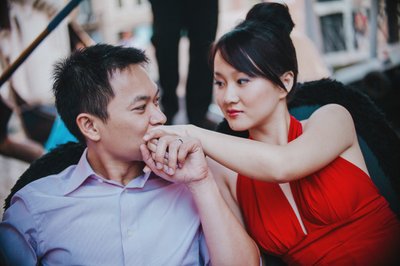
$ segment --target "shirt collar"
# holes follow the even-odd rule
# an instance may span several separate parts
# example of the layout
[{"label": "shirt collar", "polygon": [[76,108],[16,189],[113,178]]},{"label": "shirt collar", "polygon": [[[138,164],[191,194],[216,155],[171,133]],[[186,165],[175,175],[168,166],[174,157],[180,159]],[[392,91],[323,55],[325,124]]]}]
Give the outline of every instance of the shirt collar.
[{"label": "shirt collar", "polygon": [[126,188],[144,188],[147,182],[150,177],[150,176],[155,177],[155,175],[151,172],[147,172],[135,178],[129,182],[126,186]]},{"label": "shirt collar", "polygon": [[80,160],[71,174],[70,178],[69,178],[65,187],[64,194],[65,195],[70,193],[79,187],[86,179],[92,175],[96,175],[92,168],[91,167],[87,159],[87,148],[86,148],[81,156]]},{"label": "shirt collar", "polygon": [[[65,186],[64,195],[68,194],[75,190],[83,184],[89,177],[94,176],[101,179],[103,177],[99,177],[94,171],[90,165],[87,159],[87,147],[83,153],[78,163],[73,171],[70,176]],[[126,186],[128,188],[143,188],[150,177],[156,177],[152,172],[148,172],[135,178],[129,182]],[[110,183],[114,183],[111,180]]]}]

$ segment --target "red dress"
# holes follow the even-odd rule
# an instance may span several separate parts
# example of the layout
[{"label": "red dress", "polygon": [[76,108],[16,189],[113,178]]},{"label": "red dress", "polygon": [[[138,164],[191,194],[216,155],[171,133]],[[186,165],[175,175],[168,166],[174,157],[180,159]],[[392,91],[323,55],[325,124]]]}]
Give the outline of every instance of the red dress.
[{"label": "red dress", "polygon": [[[249,233],[263,251],[279,256],[290,265],[324,265],[328,264],[341,265],[382,265],[400,260],[400,223],[398,219],[389,207],[387,201],[380,194],[370,178],[358,167],[343,158],[339,157],[324,168],[310,176],[290,182],[291,191],[307,233],[305,234],[293,210],[278,184],[261,181],[238,175],[237,188],[238,202],[243,214],[245,223]],[[302,134],[302,127],[300,122],[291,116],[288,142]]]}]

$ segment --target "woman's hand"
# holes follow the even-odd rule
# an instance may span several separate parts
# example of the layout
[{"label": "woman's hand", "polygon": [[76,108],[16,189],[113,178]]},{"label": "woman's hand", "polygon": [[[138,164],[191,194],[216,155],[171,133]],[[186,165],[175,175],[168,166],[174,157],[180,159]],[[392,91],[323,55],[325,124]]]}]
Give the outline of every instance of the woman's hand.
[{"label": "woman's hand", "polygon": [[147,132],[143,138],[145,142],[147,142],[153,139],[158,139],[163,136],[170,135],[182,137],[186,137],[190,136],[189,131],[190,125],[176,125],[172,126],[158,126],[151,129]]},{"label": "woman's hand", "polygon": [[150,169],[156,174],[171,182],[188,184],[205,179],[209,173],[208,167],[202,147],[199,141],[193,138],[187,137],[181,137],[166,135],[157,140],[153,139],[152,141],[147,142],[147,145],[143,144],[140,147],[142,154],[143,160]]}]

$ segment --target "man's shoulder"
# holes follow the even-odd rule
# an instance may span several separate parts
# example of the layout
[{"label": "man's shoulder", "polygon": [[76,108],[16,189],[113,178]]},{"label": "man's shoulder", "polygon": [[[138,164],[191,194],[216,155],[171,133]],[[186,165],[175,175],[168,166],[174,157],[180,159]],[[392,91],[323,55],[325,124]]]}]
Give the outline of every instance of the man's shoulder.
[{"label": "man's shoulder", "polygon": [[24,197],[29,197],[49,195],[60,195],[63,193],[66,182],[71,178],[71,174],[77,166],[75,165],[71,165],[59,173],[46,176],[33,181],[29,183],[22,188],[16,192],[15,196],[21,197],[26,198]]}]

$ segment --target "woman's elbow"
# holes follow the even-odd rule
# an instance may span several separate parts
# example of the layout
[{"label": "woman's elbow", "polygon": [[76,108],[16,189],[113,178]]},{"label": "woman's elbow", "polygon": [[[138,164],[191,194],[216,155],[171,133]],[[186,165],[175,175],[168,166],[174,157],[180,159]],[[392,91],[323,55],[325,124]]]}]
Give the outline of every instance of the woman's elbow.
[{"label": "woman's elbow", "polygon": [[290,161],[289,161],[284,157],[286,156],[276,156],[273,161],[271,165],[271,181],[275,183],[285,183],[291,181],[291,180],[293,176],[292,172],[290,168]]},{"label": "woman's elbow", "polygon": [[292,179],[292,175],[290,175],[287,171],[283,170],[279,170],[273,175],[273,179],[272,182],[277,183],[286,183],[291,181]]},{"label": "woman's elbow", "polygon": [[293,175],[289,173],[287,169],[284,164],[279,164],[276,161],[272,167],[264,167],[263,171],[259,171],[254,177],[257,179],[263,180],[268,182],[279,183],[285,183],[290,181]]}]

